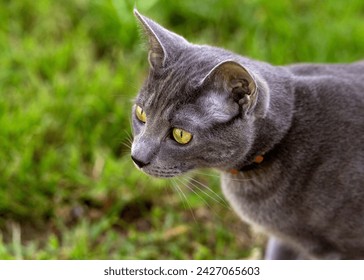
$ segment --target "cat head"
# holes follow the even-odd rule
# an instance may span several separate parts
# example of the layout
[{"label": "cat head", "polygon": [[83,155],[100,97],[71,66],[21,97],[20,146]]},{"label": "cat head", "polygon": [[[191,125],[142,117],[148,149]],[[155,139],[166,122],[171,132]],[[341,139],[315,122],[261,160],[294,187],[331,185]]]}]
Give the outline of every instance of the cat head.
[{"label": "cat head", "polygon": [[267,110],[269,96],[266,84],[255,71],[254,62],[248,59],[219,48],[191,44],[182,37],[164,28],[135,10],[134,12],[146,36],[149,50],[148,57],[150,68],[149,74],[136,98],[132,113],[134,138],[131,154],[133,160],[138,168],[150,175],[158,177],[172,177],[195,168],[208,167],[223,169],[235,168],[243,162],[253,143],[255,131],[254,126],[256,119],[263,118]]}]

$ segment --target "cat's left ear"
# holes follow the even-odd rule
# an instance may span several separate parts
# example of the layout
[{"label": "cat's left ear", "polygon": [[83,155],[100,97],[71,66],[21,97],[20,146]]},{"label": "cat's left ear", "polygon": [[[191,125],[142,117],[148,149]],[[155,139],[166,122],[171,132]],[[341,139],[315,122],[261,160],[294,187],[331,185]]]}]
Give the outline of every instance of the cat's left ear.
[{"label": "cat's left ear", "polygon": [[213,82],[217,87],[221,87],[230,93],[232,98],[248,113],[254,109],[256,105],[258,97],[258,80],[256,76],[243,66],[235,61],[228,60],[219,63],[202,79],[201,84],[203,84],[208,80]]},{"label": "cat's left ear", "polygon": [[173,58],[177,51],[182,49],[189,44],[184,38],[166,29],[152,20],[142,15],[134,8],[134,13],[137,18],[140,22],[143,29],[148,39],[149,45],[149,50],[148,59],[150,66],[154,69],[163,68],[168,60]]}]

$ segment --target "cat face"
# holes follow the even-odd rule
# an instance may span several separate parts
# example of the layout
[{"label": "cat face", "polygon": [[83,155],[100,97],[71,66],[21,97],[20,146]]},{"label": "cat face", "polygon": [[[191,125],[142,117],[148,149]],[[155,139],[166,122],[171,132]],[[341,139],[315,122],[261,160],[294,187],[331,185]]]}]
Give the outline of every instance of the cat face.
[{"label": "cat face", "polygon": [[137,17],[141,23],[149,42],[149,55],[150,73],[136,98],[132,111],[134,142],[133,140],[131,155],[135,165],[147,174],[158,177],[172,177],[195,168],[206,167],[225,169],[237,167],[244,159],[251,146],[254,136],[254,122],[257,116],[258,90],[259,79],[239,63],[234,55],[224,50],[207,46],[201,46],[190,44],[183,38],[169,31],[135,11]]}]

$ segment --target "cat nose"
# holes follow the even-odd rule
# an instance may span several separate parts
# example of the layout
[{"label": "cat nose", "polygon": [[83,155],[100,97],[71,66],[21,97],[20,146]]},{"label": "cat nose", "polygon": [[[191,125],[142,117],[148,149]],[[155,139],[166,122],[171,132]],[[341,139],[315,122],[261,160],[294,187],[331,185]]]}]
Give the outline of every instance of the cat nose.
[{"label": "cat nose", "polygon": [[149,162],[147,162],[147,163],[135,158],[136,157],[131,156],[131,157],[133,161],[139,168],[143,168],[145,166],[149,164]]}]

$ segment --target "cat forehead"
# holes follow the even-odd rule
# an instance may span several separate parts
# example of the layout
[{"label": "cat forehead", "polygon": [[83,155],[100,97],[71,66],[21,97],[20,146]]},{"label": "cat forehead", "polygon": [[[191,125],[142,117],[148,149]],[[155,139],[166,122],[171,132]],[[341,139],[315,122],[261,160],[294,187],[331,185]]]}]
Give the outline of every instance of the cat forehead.
[{"label": "cat forehead", "polygon": [[166,82],[186,83],[193,86],[211,72],[211,70],[223,61],[234,60],[235,55],[230,52],[220,48],[203,45],[194,45],[190,44],[190,45],[175,53],[175,56],[169,58],[168,64],[164,67],[158,70],[158,75],[155,77],[164,77]]},{"label": "cat forehead", "polygon": [[[137,98],[140,104],[144,106],[145,110],[152,114],[167,118],[168,114],[178,111],[180,116],[185,112],[189,112],[190,116],[195,116],[195,119],[209,117],[213,120],[223,121],[230,117],[231,112],[229,107],[231,104],[226,103],[226,96],[217,93],[211,84],[201,84],[201,82],[211,70],[222,61],[231,58],[230,54],[223,49],[207,46],[192,45],[177,55],[171,63],[159,72],[151,71],[143,86]],[[194,108],[193,105],[197,105],[199,109]]]},{"label": "cat forehead", "polygon": [[151,111],[166,111],[168,107],[169,109],[185,103],[189,100],[196,98],[198,95],[198,90],[190,83],[177,75],[170,74],[165,76],[157,78],[151,78],[145,85],[140,92],[137,98],[137,103],[143,105],[147,110],[147,108]]},{"label": "cat forehead", "polygon": [[223,123],[228,121],[239,113],[239,106],[224,94],[211,90],[206,90],[202,92],[197,92],[195,96],[187,101],[182,101],[177,98],[174,100],[170,99],[159,102],[158,106],[154,104],[146,104],[146,110],[148,117],[150,117],[153,122],[162,123],[168,123],[173,126],[194,130],[207,129],[218,123]]},{"label": "cat forehead", "polygon": [[138,99],[140,103],[146,106],[154,108],[160,108],[169,106],[178,103],[184,103],[188,100],[193,99],[197,97],[201,89],[198,84],[200,77],[190,69],[190,71],[182,66],[168,69],[169,70],[160,74],[150,73],[150,74],[140,92],[139,91]]},{"label": "cat forehead", "polygon": [[192,92],[198,91],[204,78],[209,74],[211,70],[223,60],[228,58],[224,50],[208,46],[202,46],[196,45],[190,47],[179,53],[169,65],[158,71],[151,70],[149,75],[145,82],[142,90],[140,93],[142,98],[153,100],[165,99],[178,97],[182,99],[187,96]]},{"label": "cat forehead", "polygon": [[217,123],[223,123],[229,121],[233,117],[239,113],[239,106],[230,98],[225,94],[216,92],[212,90],[205,92],[197,98],[193,103],[182,106],[176,110],[175,115],[175,119],[184,119],[196,124],[200,127],[207,128]]}]

